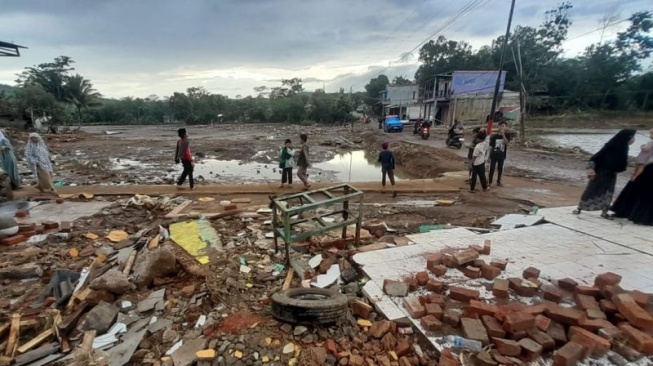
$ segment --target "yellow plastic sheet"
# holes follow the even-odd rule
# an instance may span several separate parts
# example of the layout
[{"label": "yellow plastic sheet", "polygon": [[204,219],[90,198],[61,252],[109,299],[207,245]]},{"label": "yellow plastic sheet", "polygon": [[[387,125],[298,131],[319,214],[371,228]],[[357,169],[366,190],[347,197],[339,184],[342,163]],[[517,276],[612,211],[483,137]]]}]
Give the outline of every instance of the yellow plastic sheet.
[{"label": "yellow plastic sheet", "polygon": [[179,222],[170,225],[170,238],[178,245],[186,251],[192,256],[201,264],[205,264],[209,263],[209,258],[206,254],[206,250],[212,241],[219,240],[218,235],[207,220],[194,220],[192,221]]}]

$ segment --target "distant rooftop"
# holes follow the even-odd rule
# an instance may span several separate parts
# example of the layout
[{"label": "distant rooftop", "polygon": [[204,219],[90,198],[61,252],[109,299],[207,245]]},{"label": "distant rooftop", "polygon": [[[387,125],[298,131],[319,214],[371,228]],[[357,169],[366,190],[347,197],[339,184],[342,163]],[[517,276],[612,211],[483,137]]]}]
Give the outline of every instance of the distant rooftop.
[{"label": "distant rooftop", "polygon": [[22,46],[6,42],[0,41],[0,56],[17,57],[21,56],[20,55],[20,49],[27,49],[27,47]]}]

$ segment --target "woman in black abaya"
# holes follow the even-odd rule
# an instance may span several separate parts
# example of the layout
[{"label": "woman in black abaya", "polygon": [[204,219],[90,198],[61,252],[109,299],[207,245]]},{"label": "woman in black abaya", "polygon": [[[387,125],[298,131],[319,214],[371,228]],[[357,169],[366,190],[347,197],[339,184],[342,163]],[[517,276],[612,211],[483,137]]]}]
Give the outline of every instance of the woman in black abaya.
[{"label": "woman in black abaya", "polygon": [[[635,223],[643,225],[653,226],[653,193],[650,191],[653,186],[653,155],[650,150],[643,149],[636,161],[643,166],[643,171],[639,174],[635,174],[622,191],[614,203],[611,209],[615,214],[616,217],[622,218],[626,218]],[[647,146],[649,149],[653,147],[650,142]],[[653,139],[653,128],[650,135]]]},{"label": "woman in black abaya", "polygon": [[601,150],[591,157],[587,165],[589,181],[587,186],[582,196],[577,209],[572,212],[579,215],[583,211],[602,211],[601,216],[610,220],[611,216],[608,213],[614,193],[616,183],[617,173],[625,171],[628,165],[628,153],[629,147],[634,141],[634,137],[637,131],[630,129],[623,129],[605,144]]}]

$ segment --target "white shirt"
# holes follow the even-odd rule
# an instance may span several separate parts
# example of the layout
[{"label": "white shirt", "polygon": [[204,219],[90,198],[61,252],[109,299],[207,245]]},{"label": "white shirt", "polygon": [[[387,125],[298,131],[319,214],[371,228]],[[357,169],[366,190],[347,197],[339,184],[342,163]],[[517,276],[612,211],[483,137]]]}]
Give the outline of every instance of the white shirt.
[{"label": "white shirt", "polygon": [[476,166],[480,165],[485,164],[489,150],[489,145],[487,141],[483,141],[483,142],[477,144],[475,148],[474,147],[473,160],[473,165]]}]

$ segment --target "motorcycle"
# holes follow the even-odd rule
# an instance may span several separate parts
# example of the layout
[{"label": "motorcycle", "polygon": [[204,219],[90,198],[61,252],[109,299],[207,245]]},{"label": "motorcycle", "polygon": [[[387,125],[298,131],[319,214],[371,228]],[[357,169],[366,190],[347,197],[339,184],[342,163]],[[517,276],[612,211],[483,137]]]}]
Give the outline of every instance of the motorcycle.
[{"label": "motorcycle", "polygon": [[415,124],[413,134],[418,134],[422,137],[421,138],[425,140],[429,138],[430,136],[430,131],[431,123],[427,121],[419,121]]},{"label": "motorcycle", "polygon": [[463,133],[462,130],[456,129],[451,128],[450,130],[449,128],[448,136],[446,142],[446,146],[450,148],[454,148],[461,149],[463,145],[464,141]]}]

